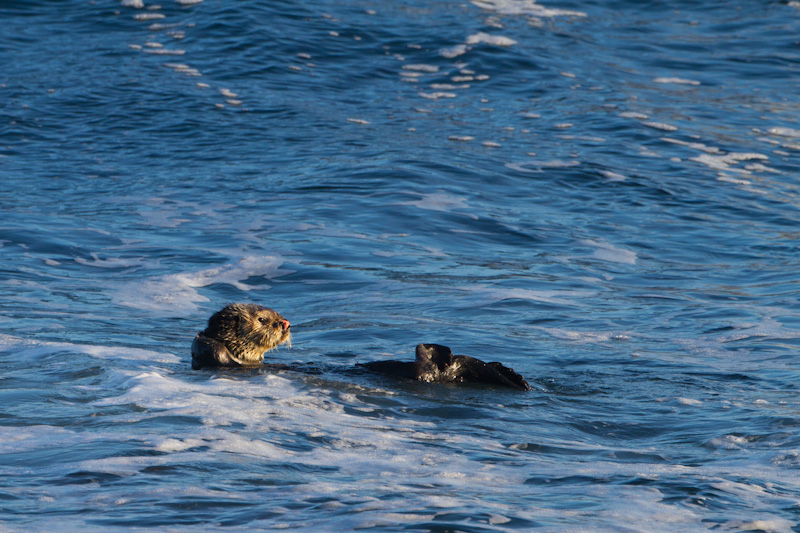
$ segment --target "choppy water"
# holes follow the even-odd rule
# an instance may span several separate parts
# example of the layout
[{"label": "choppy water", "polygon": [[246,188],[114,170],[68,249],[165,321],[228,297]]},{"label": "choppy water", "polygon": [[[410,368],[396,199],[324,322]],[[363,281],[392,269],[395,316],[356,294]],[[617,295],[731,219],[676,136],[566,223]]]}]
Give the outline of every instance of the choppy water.
[{"label": "choppy water", "polygon": [[[111,528],[236,529],[487,531],[527,530],[796,531],[800,528],[800,315],[798,311],[800,3],[796,2],[686,2],[482,0],[377,2],[368,0],[151,2],[4,0],[0,6],[0,526],[12,530],[106,530]],[[272,306],[293,322],[294,347],[269,353],[270,361],[317,362],[323,374],[189,370],[189,344],[212,312],[235,300]],[[501,361],[527,376],[532,393],[397,382],[337,370],[384,358],[411,359],[417,342],[448,343],[456,352]]]}]

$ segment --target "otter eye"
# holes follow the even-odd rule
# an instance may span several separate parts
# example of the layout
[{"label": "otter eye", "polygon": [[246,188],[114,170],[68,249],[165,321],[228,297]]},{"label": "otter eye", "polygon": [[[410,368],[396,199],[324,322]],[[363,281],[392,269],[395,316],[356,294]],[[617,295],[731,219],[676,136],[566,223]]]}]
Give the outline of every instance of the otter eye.
[{"label": "otter eye", "polygon": [[260,324],[267,325],[269,321],[265,318],[263,317],[259,317]]}]

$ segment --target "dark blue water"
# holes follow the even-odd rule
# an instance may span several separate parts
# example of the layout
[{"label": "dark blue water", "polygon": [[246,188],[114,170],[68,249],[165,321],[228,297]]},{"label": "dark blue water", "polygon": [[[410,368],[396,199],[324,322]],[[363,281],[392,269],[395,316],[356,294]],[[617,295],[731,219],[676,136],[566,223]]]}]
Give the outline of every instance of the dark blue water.
[{"label": "dark blue water", "polygon": [[[798,269],[800,234],[800,5],[796,2],[684,2],[483,0],[470,2],[262,1],[147,2],[3,1],[0,5],[0,519],[7,530],[106,530],[115,528],[472,531],[543,530],[642,531],[797,531],[800,527],[800,325]],[[190,371],[189,345],[212,312],[235,300],[268,305],[293,321],[294,345],[268,354],[272,362],[316,362],[323,374]],[[456,352],[504,362],[526,376],[535,389],[530,393],[393,381],[345,372],[359,362],[411,358],[418,342],[446,343]]]}]

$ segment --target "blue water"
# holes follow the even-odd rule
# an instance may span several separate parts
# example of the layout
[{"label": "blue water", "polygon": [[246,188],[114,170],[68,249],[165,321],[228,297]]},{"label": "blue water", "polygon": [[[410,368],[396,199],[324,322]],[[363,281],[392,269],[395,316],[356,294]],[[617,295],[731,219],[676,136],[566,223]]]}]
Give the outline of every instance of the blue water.
[{"label": "blue water", "polygon": [[[800,324],[798,268],[800,237],[800,5],[796,2],[669,2],[534,0],[419,1],[259,0],[181,2],[4,0],[0,10],[0,528],[16,531],[146,529],[469,531],[800,531]],[[238,300],[271,306],[293,322],[293,347],[269,352],[268,361],[316,363],[323,373],[190,370],[190,340],[219,307]],[[529,378],[533,392],[399,382],[345,372],[359,362],[412,358],[417,342],[447,343],[456,352],[505,363]]]}]

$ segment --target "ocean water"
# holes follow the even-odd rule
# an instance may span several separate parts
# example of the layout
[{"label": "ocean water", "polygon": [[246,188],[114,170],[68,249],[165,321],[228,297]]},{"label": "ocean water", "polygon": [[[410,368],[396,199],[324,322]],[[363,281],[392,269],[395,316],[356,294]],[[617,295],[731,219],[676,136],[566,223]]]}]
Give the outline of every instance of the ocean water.
[{"label": "ocean water", "polygon": [[[0,525],[3,531],[209,530],[392,531],[800,531],[800,284],[800,2],[522,0],[398,1],[190,0],[2,0],[0,4]],[[271,306],[293,322],[293,346],[268,353],[270,362],[314,364],[318,372],[191,371],[189,346],[214,310],[240,300]],[[404,382],[349,371],[359,362],[412,358],[419,342],[445,343],[459,353],[502,362],[529,378],[531,392]]]}]

